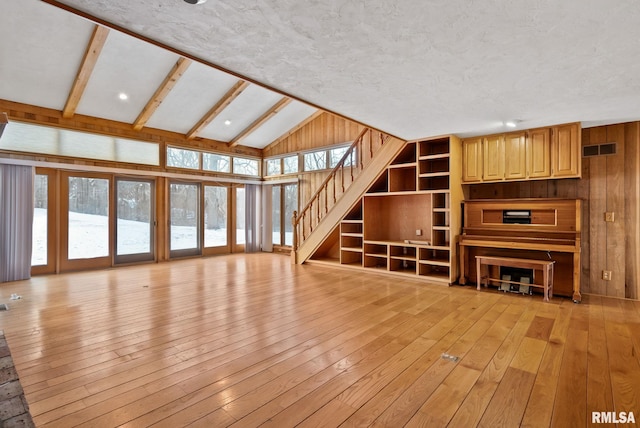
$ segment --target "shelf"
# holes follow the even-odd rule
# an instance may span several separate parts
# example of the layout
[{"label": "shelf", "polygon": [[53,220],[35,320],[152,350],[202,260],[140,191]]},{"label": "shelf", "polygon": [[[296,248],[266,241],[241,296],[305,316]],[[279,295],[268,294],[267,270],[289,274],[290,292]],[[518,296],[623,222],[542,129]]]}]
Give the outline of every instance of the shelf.
[{"label": "shelf", "polygon": [[363,237],[363,234],[361,233],[343,232],[342,231],[341,236],[346,237]]},{"label": "shelf", "polygon": [[409,162],[411,163],[392,164],[387,167],[390,169],[402,169],[407,168],[407,169],[411,168],[415,168],[417,165],[417,163],[415,162]]},{"label": "shelf", "polygon": [[340,238],[340,242],[341,248],[359,248],[361,252],[362,250],[363,238],[361,233],[357,236],[351,236],[342,234]]},{"label": "shelf", "polygon": [[390,193],[411,191],[412,192],[416,190],[416,169],[415,164],[410,167],[394,168],[390,168],[388,172],[388,189]]},{"label": "shelf", "polygon": [[395,165],[412,163],[416,163],[416,143],[407,143],[403,150],[399,153],[391,164],[391,165]]},{"label": "shelf", "polygon": [[388,169],[385,169],[383,173],[377,178],[367,191],[367,195],[373,194],[384,193],[388,193]]},{"label": "shelf", "polygon": [[356,252],[362,253],[363,251],[363,249],[362,248],[354,247],[343,247],[342,246],[341,251]]},{"label": "shelf", "polygon": [[419,177],[419,181],[418,190],[448,190],[450,185],[450,178],[448,173],[445,175],[440,175],[424,177]]},{"label": "shelf", "polygon": [[450,208],[433,208],[432,212],[433,211],[435,213],[448,213],[450,212]]},{"label": "shelf", "polygon": [[416,259],[415,257],[399,256],[390,256],[391,259],[398,260],[415,261],[416,261]]},{"label": "shelf", "polygon": [[417,159],[420,160],[435,160],[451,158],[449,153],[439,153],[441,154],[426,155],[422,155]]},{"label": "shelf", "polygon": [[431,156],[444,155],[444,154],[448,155],[450,152],[450,144],[449,137],[446,137],[427,141],[419,141],[418,146],[419,157]]},{"label": "shelf", "polygon": [[384,258],[385,260],[388,256],[386,254],[370,253],[365,253],[365,256],[370,257]]},{"label": "shelf", "polygon": [[361,219],[352,220],[348,219],[345,219],[340,222],[343,224],[362,224],[363,222],[363,220]]},{"label": "shelf", "polygon": [[441,266],[448,267],[452,264],[447,260],[445,261],[443,260],[420,260],[419,262],[420,264],[436,266]]},{"label": "shelf", "polygon": [[447,177],[450,175],[449,172],[433,172],[431,173],[423,173],[419,174],[420,179],[421,178],[440,177]]},{"label": "shelf", "polygon": [[410,273],[414,275],[417,273],[416,266],[416,262],[411,260],[407,261],[408,260],[389,259],[389,271],[397,272],[402,273]]},{"label": "shelf", "polygon": [[448,226],[433,226],[432,229],[435,230],[441,230],[446,231],[450,230],[450,227]]}]

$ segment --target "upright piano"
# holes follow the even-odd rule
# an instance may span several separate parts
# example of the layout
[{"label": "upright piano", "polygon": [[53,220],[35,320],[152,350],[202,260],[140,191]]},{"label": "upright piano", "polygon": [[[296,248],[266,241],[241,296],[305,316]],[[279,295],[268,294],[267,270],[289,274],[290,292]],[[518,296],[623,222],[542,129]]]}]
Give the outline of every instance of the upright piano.
[{"label": "upright piano", "polygon": [[464,202],[464,226],[459,242],[460,272],[459,284],[465,285],[468,278],[475,278],[475,255],[486,255],[548,260],[555,260],[554,293],[572,298],[574,302],[581,302],[580,285],[580,276],[581,201],[577,199],[539,199],[505,199],[473,200]]}]

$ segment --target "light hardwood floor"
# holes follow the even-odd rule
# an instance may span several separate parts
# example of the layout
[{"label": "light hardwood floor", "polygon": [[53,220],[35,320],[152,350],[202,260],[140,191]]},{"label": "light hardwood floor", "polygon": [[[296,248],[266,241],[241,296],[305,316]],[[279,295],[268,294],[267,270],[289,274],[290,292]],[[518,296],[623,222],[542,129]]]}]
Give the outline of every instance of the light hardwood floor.
[{"label": "light hardwood floor", "polygon": [[[224,256],[33,278],[28,281],[0,284],[0,303],[9,303],[10,311],[0,312],[0,327],[5,333],[36,425],[61,427],[224,426],[385,426],[485,426],[578,427],[590,425],[592,411],[632,412],[640,420],[640,303],[586,295],[580,305],[559,296],[544,304],[540,295],[531,297],[440,285],[318,266],[292,266],[285,255],[257,254]],[[457,362],[442,358],[443,353],[460,358]],[[23,296],[19,301],[8,300],[13,292]]]}]

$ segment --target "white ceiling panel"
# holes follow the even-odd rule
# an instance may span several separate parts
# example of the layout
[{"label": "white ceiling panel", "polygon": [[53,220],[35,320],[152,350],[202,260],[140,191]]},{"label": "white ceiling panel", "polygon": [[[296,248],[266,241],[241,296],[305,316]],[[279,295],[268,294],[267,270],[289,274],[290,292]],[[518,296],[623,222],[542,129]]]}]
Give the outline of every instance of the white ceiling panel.
[{"label": "white ceiling panel", "polygon": [[[213,139],[220,141],[229,142],[261,116],[284,96],[268,90],[256,85],[250,85],[219,115],[200,133],[201,137]],[[231,123],[228,125],[224,124],[228,119]]]},{"label": "white ceiling panel", "polygon": [[170,130],[186,134],[226,93],[239,80],[235,77],[197,62],[193,62],[186,71],[148,122],[148,127]]},{"label": "white ceiling panel", "polygon": [[303,2],[296,0],[262,0],[258,2],[212,0],[197,6],[178,0],[59,0],[64,3],[158,41],[315,104],[407,139],[450,133],[460,134],[498,132],[494,124],[519,119],[521,128],[573,121],[617,120],[640,116],[640,8],[635,0],[582,0],[509,2],[502,0],[475,1],[423,0],[361,2],[326,0]]},{"label": "white ceiling panel", "polygon": [[264,124],[246,137],[241,142],[242,145],[259,148],[262,148],[274,141],[316,112],[317,109],[297,101],[292,101]]},{"label": "white ceiling panel", "polygon": [[3,0],[0,15],[0,98],[12,101],[60,110],[64,107],[94,27],[92,23],[37,0],[28,0],[12,1]]},{"label": "white ceiling panel", "polygon": [[[110,31],[104,47],[90,78],[83,96],[78,106],[77,113],[85,115],[99,117],[132,124],[180,57],[171,52],[116,31]],[[129,98],[123,101],[117,96],[121,93],[126,93]]]}]

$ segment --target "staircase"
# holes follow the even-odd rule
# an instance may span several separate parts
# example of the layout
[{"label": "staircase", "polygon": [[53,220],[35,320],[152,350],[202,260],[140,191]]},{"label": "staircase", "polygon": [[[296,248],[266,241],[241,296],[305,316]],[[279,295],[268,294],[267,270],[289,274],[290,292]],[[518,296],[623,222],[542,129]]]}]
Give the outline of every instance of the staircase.
[{"label": "staircase", "polygon": [[330,233],[366,191],[370,185],[403,148],[407,142],[370,129],[364,129],[303,209],[298,213],[294,211],[293,224],[293,241],[292,262],[301,264],[309,259]]}]

